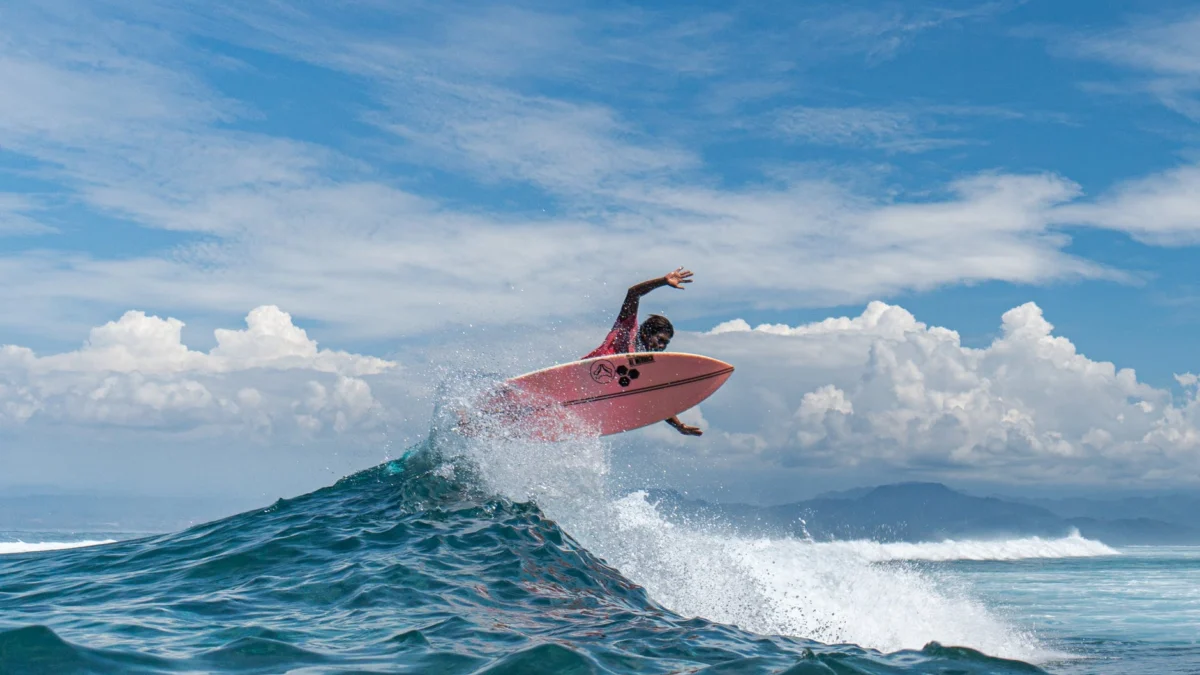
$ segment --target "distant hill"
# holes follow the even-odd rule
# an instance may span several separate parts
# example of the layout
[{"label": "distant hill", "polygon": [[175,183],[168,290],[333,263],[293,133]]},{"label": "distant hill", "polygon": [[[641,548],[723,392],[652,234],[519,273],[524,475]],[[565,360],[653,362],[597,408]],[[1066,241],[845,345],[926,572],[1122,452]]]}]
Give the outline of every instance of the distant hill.
[{"label": "distant hill", "polygon": [[[1200,544],[1200,529],[1189,523],[1145,517],[1118,517],[1066,516],[1042,505],[1004,498],[970,496],[939,483],[901,483],[823,495],[814,499],[779,506],[761,507],[743,504],[716,504],[687,498],[670,491],[651,491],[650,497],[664,509],[686,518],[726,522],[747,533],[787,534],[821,540],[870,539],[885,542],[906,541],[911,542],[969,538],[1062,537],[1077,529],[1083,536],[1114,545],[1147,544]],[[1103,513],[1122,513],[1117,507]]]},{"label": "distant hill", "polygon": [[1165,522],[1200,529],[1200,493],[1169,493],[1150,497],[1129,497],[1106,500],[1092,498],[1036,499],[1015,498],[1011,500],[1042,507],[1066,518],[1075,518],[1099,520],[1135,520],[1146,519]]}]

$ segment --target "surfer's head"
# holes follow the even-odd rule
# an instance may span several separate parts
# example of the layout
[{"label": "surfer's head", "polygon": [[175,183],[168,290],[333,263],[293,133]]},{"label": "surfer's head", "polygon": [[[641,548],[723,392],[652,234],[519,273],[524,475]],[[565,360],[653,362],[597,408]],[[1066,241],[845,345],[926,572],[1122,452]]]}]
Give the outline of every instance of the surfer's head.
[{"label": "surfer's head", "polygon": [[649,315],[639,328],[638,336],[640,341],[647,351],[664,351],[673,337],[674,331],[672,324],[666,317],[659,315]]}]

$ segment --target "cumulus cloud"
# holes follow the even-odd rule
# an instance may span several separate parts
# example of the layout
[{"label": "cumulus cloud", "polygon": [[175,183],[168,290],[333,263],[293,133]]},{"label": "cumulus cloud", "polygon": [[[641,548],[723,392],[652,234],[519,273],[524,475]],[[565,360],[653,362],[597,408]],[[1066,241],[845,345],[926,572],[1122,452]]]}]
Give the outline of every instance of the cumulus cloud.
[{"label": "cumulus cloud", "polygon": [[[748,448],[764,462],[793,466],[824,467],[888,466],[927,471],[931,475],[1040,482],[1131,480],[1170,482],[1200,469],[1200,405],[1196,394],[1197,378],[1186,373],[1177,379],[1187,389],[1181,398],[1138,381],[1134,371],[1081,355],[1069,339],[1057,335],[1039,307],[1031,303],[1008,310],[1002,317],[1000,336],[984,348],[963,347],[956,331],[923,324],[901,307],[874,301],[860,316],[836,318],[801,326],[763,325],[752,328],[743,320],[728,321],[680,346],[732,360],[740,370],[715,401],[703,407],[719,444],[720,433],[740,435],[730,447]],[[746,445],[744,434],[758,436],[759,443]]]},{"label": "cumulus cloud", "polygon": [[206,353],[191,350],[181,342],[183,322],[173,318],[166,319],[131,310],[117,320],[93,329],[85,346],[77,351],[38,358],[25,350],[23,360],[31,370],[44,372],[64,371],[165,373],[200,372],[227,372],[257,368],[287,369],[292,368],[351,375],[376,374],[395,367],[395,363],[373,357],[319,349],[317,343],[309,338],[304,330],[294,325],[291,315],[274,306],[261,306],[252,310],[246,317],[247,328],[243,330],[218,329],[213,331],[218,345]]},{"label": "cumulus cloud", "polygon": [[[260,306],[247,314],[245,330],[216,329],[216,346],[208,352],[194,351],[181,342],[182,321],[129,310],[120,319],[92,329],[86,343],[76,351],[39,357],[29,348],[9,345],[0,347],[0,425],[20,425],[39,415],[58,422],[175,429],[189,429],[206,425],[231,425],[267,433],[281,424],[315,433],[329,429],[340,433],[372,423],[371,414],[380,408],[364,378],[399,368],[397,363],[374,357],[322,349],[277,306]],[[300,395],[306,386],[309,396]]]},{"label": "cumulus cloud", "polygon": [[[748,480],[816,471],[824,475],[918,476],[949,481],[1166,485],[1184,482],[1200,468],[1200,378],[1188,372],[1177,375],[1179,394],[1140,382],[1133,371],[1080,354],[1033,303],[1015,307],[1001,316],[999,336],[982,348],[965,347],[953,329],[924,324],[902,307],[873,301],[859,314],[794,326],[729,320],[704,333],[679,332],[676,350],[708,354],[736,364],[737,374],[710,400],[680,417],[706,431],[702,438],[684,438],[663,424],[611,439],[618,448],[633,446],[642,464],[658,450],[687,461],[689,475],[699,476],[730,464]],[[130,440],[148,432],[175,434],[238,448],[262,439],[311,439],[365,440],[383,431],[418,439],[427,432],[434,389],[458,367],[478,367],[454,340],[424,354],[428,365],[402,371],[396,362],[320,348],[277,307],[260,307],[249,313],[245,329],[218,332],[217,346],[203,353],[180,343],[180,322],[133,312],[94,330],[79,351],[43,356],[19,346],[0,347],[0,428],[11,433],[43,422],[59,429],[124,428]],[[512,375],[583,354],[595,338],[575,326],[548,335],[489,337],[476,356],[489,369]],[[525,360],[497,367],[510,348]]]}]

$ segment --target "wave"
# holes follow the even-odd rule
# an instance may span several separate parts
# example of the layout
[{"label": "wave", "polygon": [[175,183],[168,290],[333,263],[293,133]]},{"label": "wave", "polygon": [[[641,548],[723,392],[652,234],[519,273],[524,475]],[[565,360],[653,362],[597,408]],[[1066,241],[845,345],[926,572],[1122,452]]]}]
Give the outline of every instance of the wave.
[{"label": "wave", "polygon": [[647,590],[652,598],[678,613],[738,626],[759,634],[801,636],[829,644],[853,644],[887,653],[918,648],[933,641],[966,646],[1001,657],[1041,662],[1062,656],[1041,644],[1034,635],[999,618],[982,602],[972,596],[954,576],[933,570],[879,565],[852,546],[833,546],[792,538],[749,537],[668,520],[638,491],[587,514],[563,514],[560,521],[586,546]]},{"label": "wave", "polygon": [[840,552],[873,562],[910,561],[948,562],[953,561],[1015,561],[1020,560],[1095,557],[1120,555],[1119,551],[1099,541],[1086,539],[1076,531],[1062,538],[1043,538],[1035,536],[1022,538],[987,540],[945,540],[938,542],[905,543],[901,542],[882,543],[866,540],[821,542],[811,544],[814,548]]},{"label": "wave", "polygon": [[1028,662],[1048,655],[1037,640],[999,618],[948,579],[928,570],[874,564],[860,555],[790,539],[756,539],[666,520],[640,492],[628,492],[611,477],[609,447],[599,440],[544,444],[461,438],[436,416],[428,439],[396,459],[300,497],[175,533],[17,556],[0,556],[0,596],[17,599],[6,612],[0,650],[14,671],[183,672],[329,672],[392,670],[399,664],[416,672],[477,673],[610,672],[614,673],[727,672],[889,672],[1042,673]]},{"label": "wave", "polygon": [[452,454],[468,457],[488,491],[515,500],[532,500],[587,550],[648,591],[650,597],[675,613],[737,626],[757,634],[798,636],[830,644],[848,643],[885,652],[920,648],[932,642],[964,645],[999,657],[1041,661],[1061,656],[1023,628],[1008,624],[967,591],[957,579],[934,571],[880,566],[851,547],[824,546],[793,538],[754,538],[706,522],[681,522],[658,511],[642,490],[625,490],[610,474],[610,450],[607,443],[595,439],[550,445],[505,441],[453,443]]},{"label": "wave", "polygon": [[0,555],[23,553],[61,550],[115,543],[114,539],[104,540],[86,540],[70,542],[25,542],[21,541],[9,542],[0,542]]}]

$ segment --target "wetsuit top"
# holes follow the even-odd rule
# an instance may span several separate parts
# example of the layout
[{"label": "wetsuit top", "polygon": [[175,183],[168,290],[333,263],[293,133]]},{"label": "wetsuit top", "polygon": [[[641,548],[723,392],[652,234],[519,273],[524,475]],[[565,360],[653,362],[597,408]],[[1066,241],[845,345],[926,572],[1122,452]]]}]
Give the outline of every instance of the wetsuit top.
[{"label": "wetsuit top", "polygon": [[601,356],[609,356],[621,353],[626,353],[635,351],[637,347],[637,340],[638,326],[636,314],[624,318],[618,317],[612,328],[601,345],[583,357],[583,359]]}]

